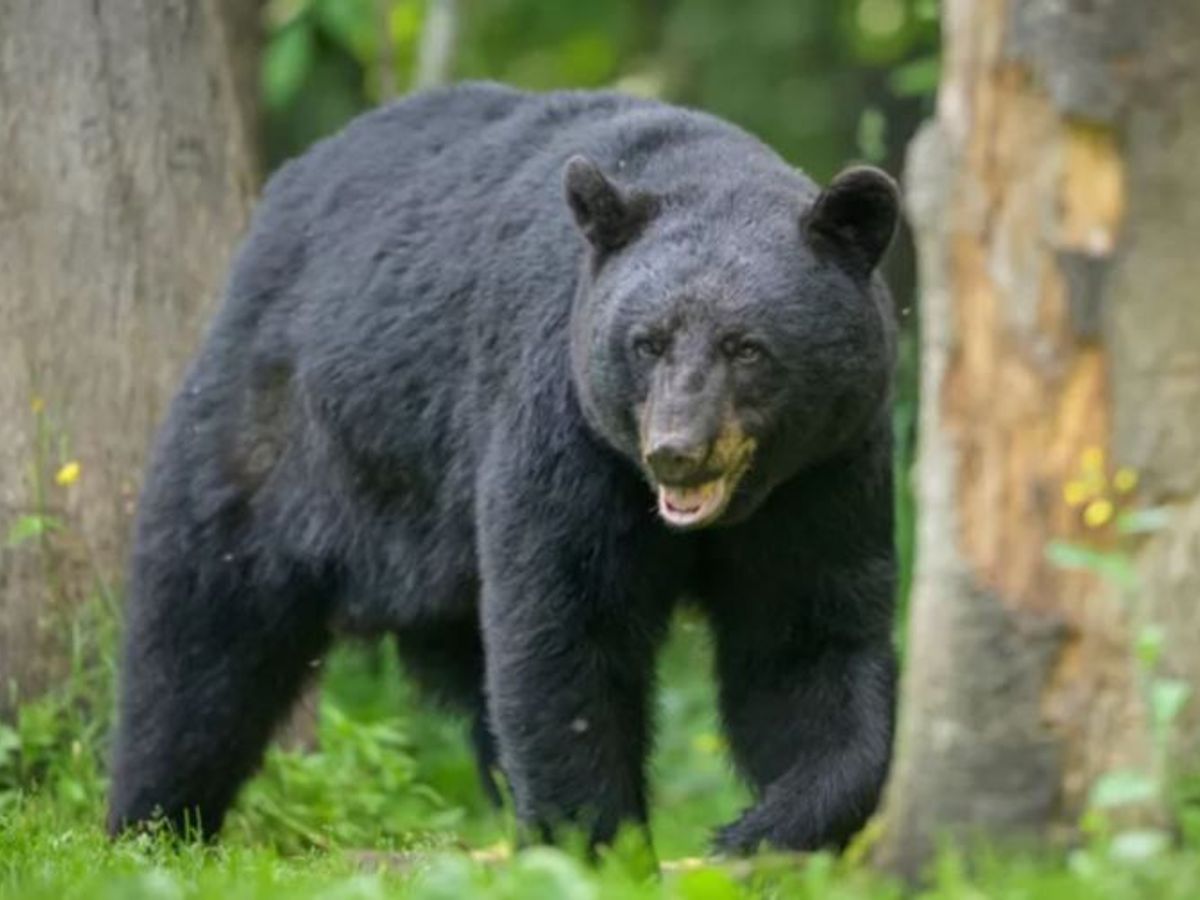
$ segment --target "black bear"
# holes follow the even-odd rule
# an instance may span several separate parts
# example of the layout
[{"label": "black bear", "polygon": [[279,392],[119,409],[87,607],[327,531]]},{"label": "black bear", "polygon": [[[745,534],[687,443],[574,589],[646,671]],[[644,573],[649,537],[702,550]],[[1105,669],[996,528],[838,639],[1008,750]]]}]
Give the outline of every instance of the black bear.
[{"label": "black bear", "polygon": [[876,271],[898,221],[898,192],[889,177],[867,166],[847,169],[822,190],[754,138],[713,116],[608,92],[528,93],[477,83],[421,93],[362,117],[274,175],[232,270],[225,301],[162,427],[142,494],[130,574],[109,831],[157,817],[214,833],[271,734],[337,632],[393,633],[411,674],[470,714],[482,772],[503,772],[527,836],[550,840],[564,823],[605,843],[622,823],[645,822],[655,654],[680,599],[697,604],[712,624],[722,717],[736,764],[756,789],[756,804],[715,836],[722,851],[841,846],[874,810],[889,763],[894,711],[892,488],[889,401],[895,347],[891,300]]}]

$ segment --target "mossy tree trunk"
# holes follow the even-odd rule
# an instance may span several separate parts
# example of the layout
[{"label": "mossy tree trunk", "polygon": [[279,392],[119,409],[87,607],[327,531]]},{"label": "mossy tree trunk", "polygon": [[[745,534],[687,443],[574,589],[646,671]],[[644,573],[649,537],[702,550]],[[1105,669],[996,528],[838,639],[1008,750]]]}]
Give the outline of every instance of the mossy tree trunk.
[{"label": "mossy tree trunk", "polygon": [[[246,23],[254,21],[239,0],[98,0],[88,3],[0,0],[0,433],[0,712],[18,696],[35,694],[62,669],[63,648],[77,604],[101,586],[119,586],[142,465],[154,429],[219,295],[231,248],[246,223],[258,171],[250,128],[254,113],[244,94],[254,64],[236,56],[254,51]],[[39,516],[49,516],[62,527],[12,545],[2,534]],[[60,467],[73,460],[79,464],[77,481],[65,485],[73,473]]]},{"label": "mossy tree trunk", "polygon": [[[919,534],[897,757],[886,802],[882,862],[916,875],[939,835],[1052,838],[1071,835],[1093,787],[1106,772],[1156,766],[1146,683],[1171,677],[1200,687],[1200,374],[1200,257],[1195,240],[1200,231],[1200,5],[1193,0],[1062,2],[1058,0],[944,0],[944,68],[936,117],[913,143],[907,178],[911,217],[917,233],[922,287],[922,408],[917,479]],[[1138,573],[1136,590],[1121,592],[1091,570],[1070,571],[1050,561],[1046,549],[1055,541],[1083,548],[1110,562],[1128,558]],[[1166,526],[1139,540],[1116,533],[1120,510],[1162,506],[1170,513]],[[1164,655],[1149,673],[1130,646],[1151,624],[1165,635]],[[1196,727],[1181,726],[1196,750]],[[1196,697],[1183,714],[1195,721]]]}]

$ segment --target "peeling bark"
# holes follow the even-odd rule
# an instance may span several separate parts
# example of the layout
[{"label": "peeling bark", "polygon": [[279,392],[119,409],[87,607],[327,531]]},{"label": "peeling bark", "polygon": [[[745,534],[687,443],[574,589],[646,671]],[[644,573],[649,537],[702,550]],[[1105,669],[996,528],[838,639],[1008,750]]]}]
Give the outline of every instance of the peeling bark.
[{"label": "peeling bark", "polygon": [[1148,765],[1152,754],[1129,643],[1134,622],[1108,589],[1091,574],[1064,571],[1047,562],[1046,547],[1055,538],[1111,547],[1112,533],[1087,527],[1062,494],[1089,447],[1145,474],[1139,504],[1174,502],[1189,510],[1142,550],[1144,585],[1136,614],[1165,620],[1174,643],[1168,664],[1200,686],[1200,666],[1187,651],[1200,637],[1200,430],[1180,424],[1200,422],[1200,307],[1191,295],[1200,276],[1200,256],[1184,246],[1200,229],[1200,191],[1190,167],[1200,149],[1200,126],[1183,112],[1200,108],[1200,15],[1191,0],[1143,6],[1107,0],[949,0],[944,5],[945,65],[936,118],[912,145],[907,182],[920,259],[923,372],[918,473],[919,535],[898,754],[887,802],[888,829],[880,859],[894,868],[915,875],[939,833],[1038,837],[1070,835],[1095,778],[1116,767]]},{"label": "peeling bark", "polygon": [[[15,697],[36,694],[60,669],[73,608],[100,585],[118,585],[134,501],[151,433],[215,302],[233,243],[245,225],[255,183],[252,146],[231,60],[231,28],[222,13],[232,0],[109,0],[82,5],[31,0],[0,0],[0,336],[0,713]],[[42,508],[65,526],[44,539],[7,547],[1,538],[14,520]],[[79,480],[68,487],[55,484],[54,473],[67,459],[81,463]]]}]

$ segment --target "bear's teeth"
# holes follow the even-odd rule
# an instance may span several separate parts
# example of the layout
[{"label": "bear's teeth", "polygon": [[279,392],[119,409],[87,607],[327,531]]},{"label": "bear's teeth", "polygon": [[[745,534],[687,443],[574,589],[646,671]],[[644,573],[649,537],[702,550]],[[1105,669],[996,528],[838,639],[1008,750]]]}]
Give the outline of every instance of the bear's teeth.
[{"label": "bear's teeth", "polygon": [[697,508],[703,504],[708,484],[700,487],[667,489],[668,502],[674,507],[683,510]]},{"label": "bear's teeth", "polygon": [[691,525],[699,523],[712,517],[724,505],[725,483],[723,479],[717,479],[692,488],[659,486],[659,510],[664,519],[676,525]]}]

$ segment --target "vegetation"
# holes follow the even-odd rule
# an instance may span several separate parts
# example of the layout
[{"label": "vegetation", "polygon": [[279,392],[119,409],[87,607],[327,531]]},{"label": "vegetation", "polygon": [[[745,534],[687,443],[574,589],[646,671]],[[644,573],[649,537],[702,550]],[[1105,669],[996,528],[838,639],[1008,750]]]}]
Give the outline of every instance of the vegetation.
[{"label": "vegetation", "polygon": [[[112,844],[102,835],[105,743],[111,694],[113,608],[96,599],[80,621],[72,675],[57,691],[22,707],[13,726],[0,726],[0,897],[245,898],[309,897],[526,898],[672,897],[705,900],[746,897],[893,898],[910,895],[900,884],[867,868],[871,830],[842,859],[767,857],[752,862],[704,860],[709,830],[735,812],[746,796],[730,772],[718,734],[709,682],[698,676],[709,664],[704,629],[686,614],[677,623],[662,665],[661,738],[653,763],[656,800],[652,833],[664,872],[656,877],[636,839],[624,842],[593,866],[577,852],[539,848],[511,856],[508,814],[490,809],[479,790],[459,722],[427,708],[406,684],[387,645],[346,647],[334,655],[325,676],[317,751],[272,750],[263,771],[245,791],[218,845],[182,845],[163,834],[144,834]],[[1194,897],[1200,895],[1200,807],[1179,796],[1183,832],[1179,848],[1133,839],[1111,827],[1103,808],[1091,813],[1089,842],[1066,857],[1017,851],[984,853],[971,867],[948,849],[931,869],[927,885],[913,896],[936,898]]]},{"label": "vegetation", "polygon": [[[108,593],[104,565],[81,520],[84,492],[99,482],[104,436],[71,424],[54,369],[30,365],[47,384],[31,381],[29,457],[10,483],[29,482],[31,502],[0,523],[0,564],[38,553],[58,632],[66,635],[68,677],[36,699],[10,692],[11,719],[0,719],[0,897],[320,897],[535,898],[670,897],[718,900],[737,897],[860,898],[1191,898],[1200,896],[1200,779],[1188,779],[1168,757],[1186,715],[1191,688],[1169,663],[1174,634],[1149,615],[1113,646],[1128,662],[1147,718],[1149,753],[1143,765],[1116,768],[1091,781],[1077,837],[1054,847],[980,845],[971,835],[951,833],[918,887],[902,884],[868,866],[882,826],[872,825],[845,854],[716,861],[707,857],[709,831],[735,814],[747,796],[730,771],[714,710],[705,627],[690,615],[680,616],[662,662],[661,733],[653,764],[653,837],[661,874],[635,834],[593,863],[572,847],[512,852],[510,813],[491,809],[480,793],[460,722],[426,706],[409,688],[387,643],[342,648],[325,664],[315,750],[273,748],[260,775],[246,788],[218,844],[184,845],[163,834],[144,834],[111,844],[101,833],[119,598]],[[453,76],[502,80],[533,88],[614,86],[704,108],[744,125],[822,180],[853,157],[900,170],[906,145],[921,118],[931,113],[939,61],[937,0],[742,0],[618,0],[590,3],[549,0],[463,0]],[[262,63],[262,155],[268,170],[365,109],[412,87],[430,0],[268,0]],[[1130,618],[1153,588],[1140,558],[1149,536],[1168,531],[1168,503],[1139,484],[1142,472],[1109,464],[1091,445],[1060,487],[1072,528],[1044,545],[1046,566],[1108,588]],[[900,480],[898,528],[907,598],[915,519],[906,483],[916,419],[917,361],[910,247],[901,241],[891,274],[905,322],[896,421]],[[1065,129],[1075,164],[1097,165],[1100,129]],[[1027,90],[1035,79],[999,79],[995,91]],[[106,509],[119,507],[97,487],[86,502]],[[211,227],[222,234],[240,219],[239,206]],[[59,578],[87,585],[64,601]],[[1012,706],[1011,697],[983,681],[994,702]],[[181,357],[187,341],[152,341]],[[1038,154],[1043,142],[1023,138],[1012,143]],[[978,668],[981,660],[963,653],[963,674]],[[128,247],[141,246],[147,229],[134,229]],[[97,164],[97,184],[109,185],[112,174]],[[1027,517],[1012,520],[1014,531],[1029,532]],[[187,133],[217,133],[206,120]],[[131,389],[139,410],[156,406]],[[1086,439],[1104,443],[1102,423]],[[90,591],[93,599],[76,607],[75,595]],[[1105,178],[1078,177],[1089,188]]]},{"label": "vegetation", "polygon": [[[744,125],[819,179],[827,179],[850,157],[897,162],[912,129],[927,110],[937,79],[938,3],[934,0],[862,0],[833,7],[824,0],[748,0],[735,6],[721,0],[615,0],[603,3],[555,3],[544,0],[492,0],[460,4],[462,23],[454,77],[494,79],[532,89],[614,87],[697,106]],[[267,8],[268,37],[263,66],[269,164],[301,150],[316,138],[337,128],[350,116],[412,86],[426,3],[400,0],[271,0]]]}]

